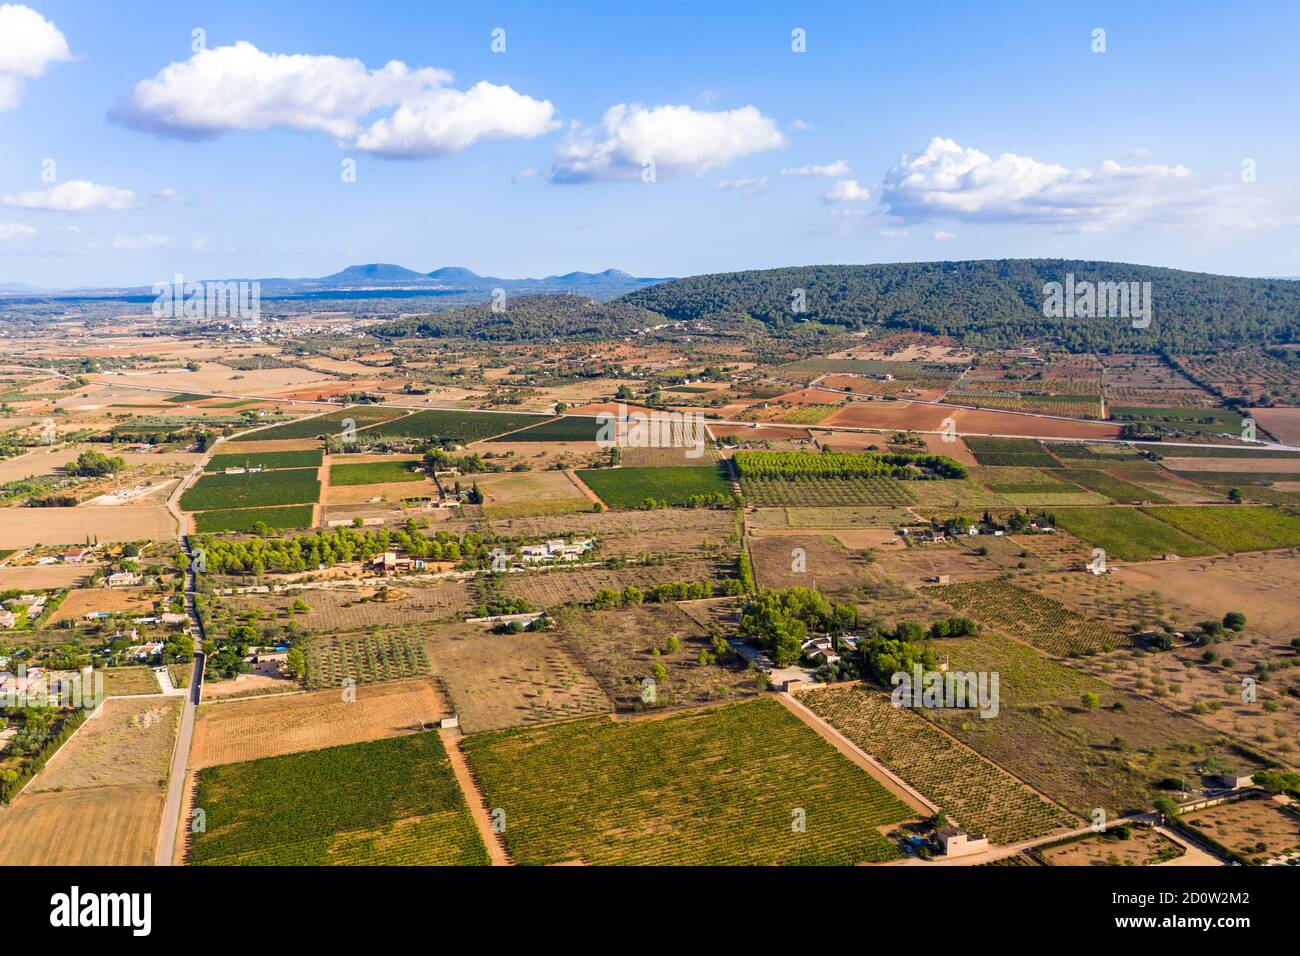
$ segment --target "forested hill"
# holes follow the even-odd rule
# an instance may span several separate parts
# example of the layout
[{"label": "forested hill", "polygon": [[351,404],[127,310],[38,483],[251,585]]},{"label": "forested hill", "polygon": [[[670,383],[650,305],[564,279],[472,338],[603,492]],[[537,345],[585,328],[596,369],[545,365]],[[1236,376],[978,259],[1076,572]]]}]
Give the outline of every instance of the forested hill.
[{"label": "forested hill", "polygon": [[647,314],[638,306],[621,302],[600,303],[581,295],[566,294],[552,295],[539,294],[504,297],[499,311],[494,311],[490,303],[478,304],[390,322],[371,330],[375,334],[384,337],[466,338],[497,342],[594,340],[624,336],[664,320]]},{"label": "forested hill", "polygon": [[[990,348],[1048,339],[1069,350],[1125,352],[1162,348],[1177,353],[1215,351],[1250,344],[1265,345],[1300,342],[1300,281],[1240,278],[1104,261],[1036,259],[816,266],[705,275],[674,280],[632,292],[618,300],[677,319],[703,319],[718,322],[750,318],[777,330],[799,321],[816,321],[859,329],[875,325],[953,335],[972,348]],[[1066,281],[1067,274],[1088,282],[1151,282],[1153,309],[1149,327],[1135,330],[1129,322],[1110,318],[1044,317],[1044,283]],[[797,288],[805,291],[806,312],[792,312],[792,296]]]}]

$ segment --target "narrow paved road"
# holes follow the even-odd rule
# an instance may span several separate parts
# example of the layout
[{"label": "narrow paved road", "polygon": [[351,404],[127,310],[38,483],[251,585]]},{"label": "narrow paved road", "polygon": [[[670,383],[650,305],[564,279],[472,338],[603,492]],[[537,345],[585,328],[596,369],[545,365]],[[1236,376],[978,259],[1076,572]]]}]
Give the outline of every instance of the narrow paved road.
[{"label": "narrow paved road", "polygon": [[205,660],[203,649],[203,629],[195,604],[195,575],[192,565],[193,560],[188,537],[181,536],[182,549],[191,562],[185,577],[185,607],[190,617],[195,645],[194,662],[189,691],[186,697],[169,775],[168,789],[155,859],[155,866],[172,866],[181,821],[180,817],[188,775],[188,762],[198,704],[200,703]]}]

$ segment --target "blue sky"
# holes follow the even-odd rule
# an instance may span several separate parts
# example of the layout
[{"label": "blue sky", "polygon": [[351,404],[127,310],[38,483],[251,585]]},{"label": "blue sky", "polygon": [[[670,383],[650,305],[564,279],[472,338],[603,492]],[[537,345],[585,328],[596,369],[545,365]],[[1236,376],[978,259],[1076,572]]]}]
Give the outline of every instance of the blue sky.
[{"label": "blue sky", "polygon": [[[150,284],[173,276],[319,276],[355,262],[391,261],[424,271],[449,264],[509,277],[617,267],[642,275],[676,275],[796,264],[1035,256],[1104,258],[1248,275],[1299,275],[1299,8],[1294,3],[988,4],[445,4],[424,2],[188,3],[31,1],[0,8],[0,41],[0,281],[50,286]],[[792,52],[793,29],[805,30],[806,53]],[[493,29],[505,29],[505,52],[492,52]],[[343,160],[356,160],[355,183],[341,177]],[[1105,52],[1093,52],[1095,28],[1105,29]],[[194,28],[205,31],[202,52],[192,49]]]}]

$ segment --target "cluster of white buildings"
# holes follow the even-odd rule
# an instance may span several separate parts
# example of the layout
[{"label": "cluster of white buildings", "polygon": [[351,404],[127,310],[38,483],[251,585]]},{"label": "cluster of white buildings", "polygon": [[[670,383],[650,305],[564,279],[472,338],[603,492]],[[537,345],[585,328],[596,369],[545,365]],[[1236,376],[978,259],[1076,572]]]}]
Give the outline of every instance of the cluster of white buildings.
[{"label": "cluster of white buildings", "polygon": [[18,619],[17,611],[21,609],[27,620],[32,620],[40,616],[44,609],[47,601],[46,594],[23,594],[5,602],[5,609],[0,610],[0,628],[15,628]]},{"label": "cluster of white buildings", "polygon": [[561,539],[552,539],[540,545],[523,546],[520,551],[524,563],[547,563],[555,561],[576,561],[584,554],[590,551],[593,545],[592,539],[585,539],[569,544]]}]

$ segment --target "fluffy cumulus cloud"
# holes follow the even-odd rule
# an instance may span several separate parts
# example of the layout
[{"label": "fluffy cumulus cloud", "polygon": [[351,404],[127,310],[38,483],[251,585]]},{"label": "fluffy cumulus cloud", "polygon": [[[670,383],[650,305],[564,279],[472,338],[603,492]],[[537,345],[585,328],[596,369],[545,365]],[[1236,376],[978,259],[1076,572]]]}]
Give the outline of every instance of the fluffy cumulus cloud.
[{"label": "fluffy cumulus cloud", "polygon": [[782,175],[805,176],[841,177],[848,175],[850,169],[846,161],[842,159],[826,164],[787,168],[782,170]]},{"label": "fluffy cumulus cloud", "polygon": [[838,180],[831,188],[822,194],[823,201],[830,203],[859,203],[869,201],[871,192],[854,179]]},{"label": "fluffy cumulus cloud", "polygon": [[438,89],[403,103],[391,116],[379,119],[357,138],[358,149],[391,158],[413,158],[454,153],[483,138],[498,137],[534,138],[559,127],[550,100],[540,101],[517,92],[508,86],[479,82],[468,90]]},{"label": "fluffy cumulus cloud", "polygon": [[4,4],[0,6],[0,111],[15,110],[20,102],[24,81],[42,76],[50,63],[70,59],[70,53],[65,37],[57,27],[39,13],[24,5]]},{"label": "fluffy cumulus cloud", "polygon": [[665,105],[647,108],[639,104],[617,104],[605,112],[603,119],[603,137],[591,130],[575,128],[557,150],[551,179],[560,183],[641,178],[642,170],[652,164],[656,178],[681,174],[697,174],[726,164],[739,157],[783,146],[786,140],[773,121],[751,105],[728,111],[697,111],[688,106]]},{"label": "fluffy cumulus cloud", "polygon": [[[451,154],[482,138],[496,136],[537,136],[555,127],[553,104],[520,94],[509,87],[482,82],[463,92],[449,87],[453,77],[448,71],[428,67],[412,68],[396,59],[373,71],[356,59],[322,55],[266,53],[244,40],[233,45],[198,51],[187,61],[170,64],[152,78],[141,81],[111,115],[114,119],[136,129],[184,139],[212,139],[228,131],[282,128],[328,134],[340,142],[381,156],[418,157]],[[388,115],[371,120],[374,113],[392,110]]]},{"label": "fluffy cumulus cloud", "polygon": [[90,211],[131,209],[136,203],[136,197],[133,191],[95,183],[85,180],[69,180],[46,189],[28,191],[0,196],[0,205],[18,208],[60,211]]},{"label": "fluffy cumulus cloud", "polygon": [[906,222],[945,221],[1048,224],[1063,230],[1094,231],[1123,224],[1203,222],[1249,226],[1261,224],[1262,200],[1229,183],[1211,183],[1197,177],[1184,165],[1122,165],[1109,159],[1091,168],[1070,169],[1006,152],[995,158],[973,148],[964,148],[952,140],[935,137],[922,153],[905,155],[885,176],[881,199],[891,214]]}]

